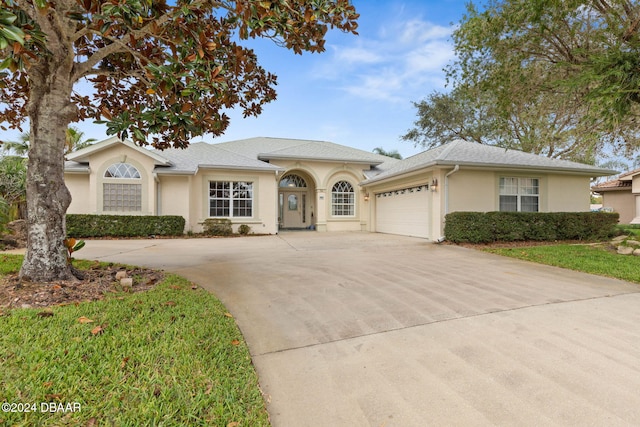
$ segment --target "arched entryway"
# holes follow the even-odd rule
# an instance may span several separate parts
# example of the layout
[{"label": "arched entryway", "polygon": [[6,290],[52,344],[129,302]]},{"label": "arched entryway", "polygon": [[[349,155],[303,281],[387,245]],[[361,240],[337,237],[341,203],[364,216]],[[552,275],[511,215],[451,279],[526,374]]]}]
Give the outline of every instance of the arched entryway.
[{"label": "arched entryway", "polygon": [[311,230],[315,229],[315,186],[314,181],[309,175],[302,171],[294,170],[284,174],[280,180],[279,185],[278,197],[279,207],[279,229],[307,229]]}]

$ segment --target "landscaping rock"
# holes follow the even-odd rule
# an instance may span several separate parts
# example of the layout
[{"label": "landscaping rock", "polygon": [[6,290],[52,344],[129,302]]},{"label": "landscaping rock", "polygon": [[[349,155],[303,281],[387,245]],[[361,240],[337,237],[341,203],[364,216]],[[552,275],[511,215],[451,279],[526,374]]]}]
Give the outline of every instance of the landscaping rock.
[{"label": "landscaping rock", "polygon": [[120,280],[127,278],[127,272],[123,270],[122,271],[118,271],[115,276],[116,280]]},{"label": "landscaping rock", "polygon": [[132,288],[133,284],[133,279],[131,278],[122,278],[121,280],[120,278],[120,283],[123,288]]},{"label": "landscaping rock", "polygon": [[635,240],[627,240],[626,243],[627,245],[632,246],[640,246],[640,242]]},{"label": "landscaping rock", "polygon": [[617,251],[618,254],[625,255],[630,255],[634,252],[634,248],[627,246],[618,246]]},{"label": "landscaping rock", "polygon": [[620,235],[622,236],[618,236],[612,239],[612,244],[616,245],[620,243],[629,237],[630,236],[624,235]]},{"label": "landscaping rock", "polygon": [[640,256],[640,249],[636,249],[633,251],[633,255],[636,256]]}]

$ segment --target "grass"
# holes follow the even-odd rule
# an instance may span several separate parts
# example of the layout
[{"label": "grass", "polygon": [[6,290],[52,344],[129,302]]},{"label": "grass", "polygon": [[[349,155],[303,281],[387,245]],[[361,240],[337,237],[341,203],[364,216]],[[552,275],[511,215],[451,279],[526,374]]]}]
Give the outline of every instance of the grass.
[{"label": "grass", "polygon": [[[207,292],[199,288],[194,290],[189,282],[178,276],[170,275],[152,291],[132,294],[114,294],[101,301],[54,307],[50,310],[26,309],[14,309],[0,317],[0,403],[6,402],[35,404],[36,412],[22,413],[0,412],[0,426],[112,425],[117,426],[269,426],[268,417],[248,350],[234,321],[220,302]],[[21,256],[0,255],[0,274],[17,271],[21,262]],[[51,409],[47,402],[55,402],[80,411],[44,413],[40,409]],[[83,324],[82,317],[93,321]],[[103,331],[95,333],[98,325]]]},{"label": "grass", "polygon": [[610,277],[632,282],[640,283],[640,257],[619,255],[608,250],[604,246],[576,245],[563,244],[559,245],[507,248],[498,248],[484,249],[488,252],[534,262]]}]

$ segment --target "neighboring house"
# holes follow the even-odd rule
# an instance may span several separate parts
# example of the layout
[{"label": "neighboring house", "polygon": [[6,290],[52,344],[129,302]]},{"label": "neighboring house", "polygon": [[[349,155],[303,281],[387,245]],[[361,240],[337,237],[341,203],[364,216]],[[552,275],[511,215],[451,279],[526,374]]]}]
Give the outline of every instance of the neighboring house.
[{"label": "neighboring house", "polygon": [[620,217],[620,223],[625,224],[640,224],[640,169],[636,169],[620,175],[615,179],[601,183],[592,187],[592,191],[599,193],[602,197],[602,208],[608,210],[612,210],[619,213]]},{"label": "neighboring house", "polygon": [[272,138],[254,138],[215,144],[195,143],[186,149],[148,150],[114,137],[68,155],[65,167],[65,179],[73,198],[68,213],[163,215],[182,215],[186,220],[186,230],[200,231],[206,218],[230,218],[235,228],[245,223],[256,233],[276,234],[280,229],[308,229],[322,231],[373,231],[437,239],[442,237],[445,213],[457,211],[589,211],[590,177],[610,175],[615,172],[592,166],[458,140],[403,160],[399,160],[328,142]]}]

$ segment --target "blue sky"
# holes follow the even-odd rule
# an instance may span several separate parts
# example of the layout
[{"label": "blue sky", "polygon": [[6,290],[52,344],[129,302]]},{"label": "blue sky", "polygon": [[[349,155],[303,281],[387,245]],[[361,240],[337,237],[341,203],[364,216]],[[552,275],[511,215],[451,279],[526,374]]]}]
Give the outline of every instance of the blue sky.
[{"label": "blue sky", "polygon": [[[465,11],[466,0],[417,0],[397,1],[353,0],[360,15],[358,37],[333,30],[327,34],[326,53],[297,55],[266,40],[251,42],[262,66],[278,76],[278,99],[265,107],[262,116],[244,119],[240,112],[231,112],[231,124],[225,134],[217,138],[206,136],[193,141],[219,142],[259,136],[325,140],[369,151],[379,146],[387,150],[398,150],[405,158],[422,150],[411,143],[402,141],[399,137],[411,128],[416,116],[412,101],[419,101],[435,90],[445,90],[444,66],[454,58],[450,36],[453,24],[457,23]],[[105,126],[86,122],[77,125],[87,136],[101,140],[107,137]],[[0,140],[17,140],[18,132],[3,132]]]}]

